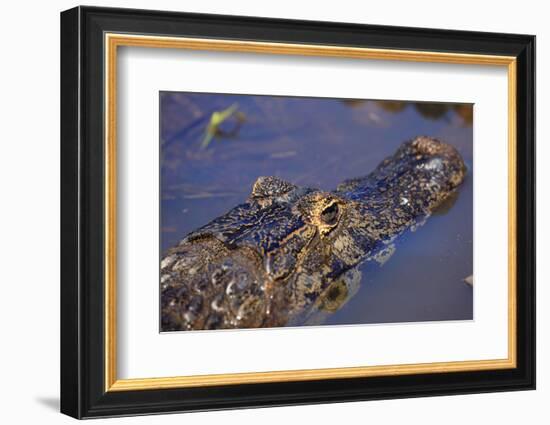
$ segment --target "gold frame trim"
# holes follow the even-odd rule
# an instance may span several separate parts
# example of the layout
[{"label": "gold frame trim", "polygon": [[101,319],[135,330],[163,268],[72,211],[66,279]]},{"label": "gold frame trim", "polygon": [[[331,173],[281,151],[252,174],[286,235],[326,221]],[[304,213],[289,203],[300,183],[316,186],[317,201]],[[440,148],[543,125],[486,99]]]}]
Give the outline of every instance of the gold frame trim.
[{"label": "gold frame trim", "polygon": [[[126,391],[191,387],[332,379],[379,376],[490,370],[515,368],[517,364],[516,342],[517,332],[516,310],[517,306],[516,293],[517,278],[516,273],[517,234],[516,225],[517,214],[516,207],[516,58],[512,56],[501,56],[349,47],[209,39],[169,37],[105,33],[105,187],[105,367],[105,391]],[[353,367],[261,372],[131,379],[117,379],[116,364],[117,359],[116,346],[116,207],[116,148],[117,50],[121,46],[239,52],[290,55],[335,57],[378,60],[396,60],[400,61],[502,66],[507,67],[508,77],[508,357],[504,359]]]}]

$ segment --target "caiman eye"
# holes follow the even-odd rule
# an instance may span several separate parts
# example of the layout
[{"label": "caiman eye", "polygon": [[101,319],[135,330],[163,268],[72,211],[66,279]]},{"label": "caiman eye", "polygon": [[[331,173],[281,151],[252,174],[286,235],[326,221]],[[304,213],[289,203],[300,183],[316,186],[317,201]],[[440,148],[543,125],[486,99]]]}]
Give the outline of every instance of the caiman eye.
[{"label": "caiman eye", "polygon": [[333,203],[333,204],[324,209],[321,213],[321,219],[323,223],[329,225],[333,225],[337,222],[339,210],[338,204],[337,203]]}]

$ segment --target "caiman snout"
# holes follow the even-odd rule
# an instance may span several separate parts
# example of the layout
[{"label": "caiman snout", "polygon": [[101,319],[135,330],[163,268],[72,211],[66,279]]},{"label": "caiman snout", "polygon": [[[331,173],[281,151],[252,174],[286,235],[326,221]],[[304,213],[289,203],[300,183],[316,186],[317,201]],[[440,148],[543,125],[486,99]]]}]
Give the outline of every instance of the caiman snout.
[{"label": "caiman snout", "polygon": [[442,142],[437,139],[422,136],[416,138],[411,142],[411,146],[421,157],[425,158],[426,164],[426,169],[432,168],[445,174],[447,181],[452,188],[456,188],[463,180],[466,172],[466,168],[461,156],[453,146]]}]

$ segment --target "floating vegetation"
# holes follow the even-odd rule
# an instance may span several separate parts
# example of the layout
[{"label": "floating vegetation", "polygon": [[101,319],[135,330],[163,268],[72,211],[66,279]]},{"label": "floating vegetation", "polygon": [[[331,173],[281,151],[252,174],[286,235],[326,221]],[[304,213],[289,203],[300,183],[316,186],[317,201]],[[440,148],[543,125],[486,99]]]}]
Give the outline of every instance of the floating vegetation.
[{"label": "floating vegetation", "polygon": [[425,118],[432,120],[438,120],[444,117],[448,112],[450,108],[450,105],[442,103],[417,102],[416,102],[414,105],[418,113],[419,113]]},{"label": "floating vegetation", "polygon": [[403,111],[411,104],[421,116],[427,119],[436,121],[445,117],[449,111],[453,111],[461,118],[463,125],[471,125],[473,121],[473,107],[469,104],[450,104],[444,103],[422,102],[389,101],[388,101],[376,101],[376,104],[381,108],[388,112],[394,113]]},{"label": "floating vegetation", "polygon": [[[201,149],[206,149],[216,136],[235,137],[245,119],[244,113],[238,111],[238,104],[236,103],[221,111],[216,111],[212,113],[201,144]],[[232,117],[236,117],[237,122],[236,126],[230,131],[225,131],[220,128],[224,122]]]},{"label": "floating vegetation", "polygon": [[348,106],[353,107],[358,107],[362,105],[368,101],[361,99],[342,99],[341,102]]},{"label": "floating vegetation", "polygon": [[406,108],[408,103],[407,102],[399,101],[376,101],[377,105],[381,107],[383,109],[389,112],[400,112]]}]

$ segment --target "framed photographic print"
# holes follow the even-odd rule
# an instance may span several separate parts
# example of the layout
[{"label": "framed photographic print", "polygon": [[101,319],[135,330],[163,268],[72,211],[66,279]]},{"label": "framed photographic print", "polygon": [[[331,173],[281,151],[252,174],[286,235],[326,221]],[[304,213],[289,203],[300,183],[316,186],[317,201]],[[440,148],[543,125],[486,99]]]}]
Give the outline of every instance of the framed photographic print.
[{"label": "framed photographic print", "polygon": [[62,165],[61,412],[78,418],[529,389],[535,388],[534,84],[535,36],[86,7],[78,7],[61,13],[61,161]]}]

